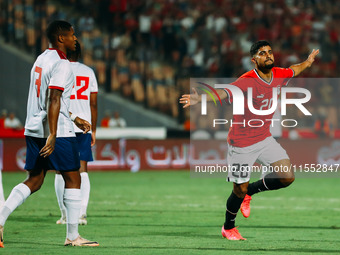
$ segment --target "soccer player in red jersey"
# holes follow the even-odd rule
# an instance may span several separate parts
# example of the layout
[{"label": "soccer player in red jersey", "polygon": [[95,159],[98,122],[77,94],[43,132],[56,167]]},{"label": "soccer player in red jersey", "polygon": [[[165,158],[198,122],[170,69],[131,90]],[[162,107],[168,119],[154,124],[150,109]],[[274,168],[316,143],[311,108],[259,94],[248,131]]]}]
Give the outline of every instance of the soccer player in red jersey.
[{"label": "soccer player in red jersey", "polygon": [[[228,153],[227,160],[228,166],[232,166],[233,171],[229,171],[228,176],[228,181],[233,182],[233,190],[226,203],[226,217],[224,225],[222,227],[222,236],[230,240],[245,240],[235,227],[235,219],[239,208],[245,217],[249,217],[251,196],[259,192],[270,190],[276,190],[289,186],[295,179],[293,171],[283,172],[273,172],[266,175],[263,179],[249,184],[250,176],[250,172],[245,171],[240,175],[240,167],[251,167],[256,161],[266,166],[285,168],[290,170],[290,160],[285,150],[276,141],[271,135],[270,130],[271,121],[264,121],[272,118],[274,113],[266,115],[258,115],[251,112],[245,102],[245,108],[244,115],[234,115],[232,120],[235,125],[231,126],[228,135]],[[252,98],[254,108],[260,110],[266,110],[270,108],[273,100],[273,88],[280,90],[281,86],[286,86],[291,78],[297,76],[312,65],[319,50],[313,50],[305,62],[285,68],[274,67],[274,57],[271,46],[267,41],[258,41],[251,46],[250,52],[252,60],[256,68],[244,74],[231,84],[237,87],[242,91],[243,95],[247,95],[248,88],[252,87]],[[185,107],[196,104],[201,101],[201,97],[193,88],[193,94],[182,95],[180,101]],[[218,89],[217,92],[221,99],[227,99],[230,104],[233,100],[233,95],[229,89]],[[248,124],[251,119],[251,126]],[[207,98],[207,100],[212,100],[212,98]]]}]

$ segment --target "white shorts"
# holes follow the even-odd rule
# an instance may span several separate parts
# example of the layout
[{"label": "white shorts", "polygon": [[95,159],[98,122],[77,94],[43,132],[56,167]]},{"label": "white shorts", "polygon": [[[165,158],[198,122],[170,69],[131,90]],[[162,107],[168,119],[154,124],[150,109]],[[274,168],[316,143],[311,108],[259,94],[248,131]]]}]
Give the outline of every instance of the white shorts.
[{"label": "white shorts", "polygon": [[235,147],[229,144],[228,145],[228,154],[227,156],[228,170],[229,168],[227,180],[239,184],[244,183],[249,181],[251,173],[251,169],[255,162],[257,162],[262,165],[267,166],[273,163],[283,159],[289,159],[289,158],[286,152],[276,140],[272,137],[269,137],[262,141],[247,147]]}]

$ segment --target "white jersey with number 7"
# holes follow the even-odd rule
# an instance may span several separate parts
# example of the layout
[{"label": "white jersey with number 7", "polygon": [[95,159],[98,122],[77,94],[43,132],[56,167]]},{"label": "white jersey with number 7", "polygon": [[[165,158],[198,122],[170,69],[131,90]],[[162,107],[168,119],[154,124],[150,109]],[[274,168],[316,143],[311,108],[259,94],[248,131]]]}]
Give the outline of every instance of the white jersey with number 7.
[{"label": "white jersey with number 7", "polygon": [[74,78],[70,63],[63,52],[59,50],[50,48],[44,51],[36,60],[31,71],[29,93],[27,107],[27,115],[25,125],[25,135],[40,138],[46,138],[49,134],[49,130],[47,116],[48,89],[57,89],[63,91],[60,103],[60,111],[58,119],[57,137],[71,137],[75,135],[72,122],[69,116],[69,112],[70,96],[73,88]]},{"label": "white jersey with number 7", "polygon": [[[92,69],[85,65],[81,63],[77,62],[71,62],[72,69],[75,77],[75,82],[73,91],[72,91],[70,107],[70,111],[77,116],[87,121],[91,124],[91,118],[90,97],[91,93],[98,93],[98,86],[96,78],[94,73]],[[75,125],[74,125],[75,132],[84,132]]]}]

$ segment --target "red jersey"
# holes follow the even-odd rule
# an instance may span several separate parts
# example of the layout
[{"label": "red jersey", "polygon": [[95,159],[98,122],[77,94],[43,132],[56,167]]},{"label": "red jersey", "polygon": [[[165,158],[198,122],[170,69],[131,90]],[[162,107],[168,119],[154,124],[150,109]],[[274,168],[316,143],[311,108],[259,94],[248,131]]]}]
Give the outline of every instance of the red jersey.
[{"label": "red jersey", "polygon": [[[266,115],[259,115],[252,113],[249,109],[247,101],[248,88],[252,87],[252,99],[254,108],[258,110],[267,110],[272,107],[273,97],[273,88],[278,88],[278,94],[282,86],[287,86],[289,81],[294,75],[294,71],[289,68],[282,68],[274,67],[272,70],[272,78],[270,82],[267,82],[261,78],[256,69],[250,71],[242,75],[241,77],[231,84],[242,90],[244,97],[244,115],[233,115],[232,125],[230,127],[227,141],[231,145],[237,147],[246,147],[261,141],[270,136],[271,136],[270,130],[271,120],[274,114],[274,113]],[[227,89],[225,89],[228,95],[229,104],[233,102],[233,98],[231,91]],[[275,126],[279,123],[275,122]]]}]

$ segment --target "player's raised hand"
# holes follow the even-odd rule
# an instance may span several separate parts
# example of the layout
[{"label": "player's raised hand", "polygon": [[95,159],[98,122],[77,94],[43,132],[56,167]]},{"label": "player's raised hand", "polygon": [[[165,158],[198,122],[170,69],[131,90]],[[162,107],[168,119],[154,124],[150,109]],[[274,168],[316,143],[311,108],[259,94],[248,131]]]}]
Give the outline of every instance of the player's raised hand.
[{"label": "player's raised hand", "polygon": [[313,50],[309,56],[308,55],[307,61],[310,63],[309,68],[315,60],[316,55],[319,53],[319,49],[315,50],[314,48]]},{"label": "player's raised hand", "polygon": [[182,96],[179,101],[182,105],[183,103],[183,108],[189,107],[190,105],[194,105],[198,103],[200,101],[200,97],[197,92],[195,88],[192,88],[193,94],[186,94],[182,95]]},{"label": "player's raised hand", "polygon": [[40,156],[41,156],[45,158],[52,154],[53,150],[54,151],[56,139],[56,135],[52,135],[50,134],[47,139],[46,142],[45,146],[40,150]]},{"label": "player's raised hand", "polygon": [[89,132],[91,129],[91,124],[87,121],[78,117],[76,117],[74,121],[75,125],[82,130],[84,134]]}]

